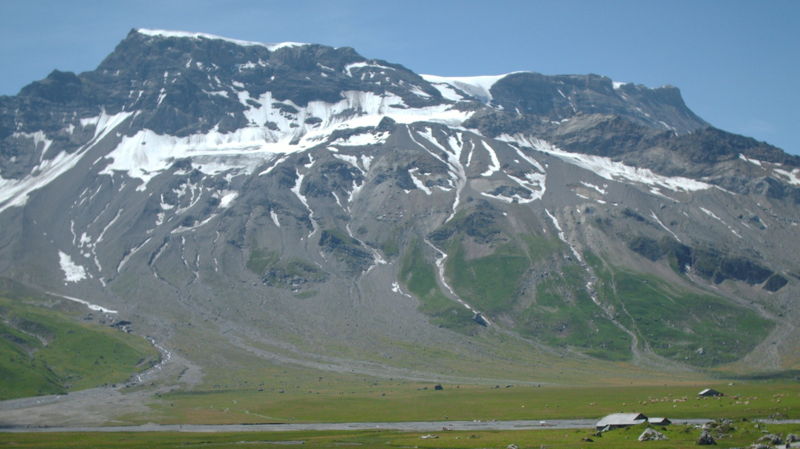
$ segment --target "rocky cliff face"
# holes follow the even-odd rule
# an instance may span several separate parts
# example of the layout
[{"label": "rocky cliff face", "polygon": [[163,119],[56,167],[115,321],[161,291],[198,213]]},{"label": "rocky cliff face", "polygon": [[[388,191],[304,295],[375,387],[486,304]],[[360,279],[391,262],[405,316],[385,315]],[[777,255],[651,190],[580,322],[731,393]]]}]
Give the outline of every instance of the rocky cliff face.
[{"label": "rocky cliff face", "polygon": [[[770,370],[790,367],[797,347],[798,240],[794,237],[800,220],[800,161],[773,146],[712,128],[685,106],[676,87],[651,89],[598,76],[549,76],[533,73],[467,78],[422,77],[397,64],[364,58],[352,49],[290,43],[267,45],[205,35],[134,29],[94,71],[78,74],[56,72],[0,102],[0,273],[42,290],[86,300],[116,310],[163,344],[176,346],[194,332],[271,359],[335,369],[388,374],[418,367],[418,356],[404,348],[448,348],[451,356],[425,359],[424,370],[440,373],[465,351],[478,363],[507,359],[501,346],[530,348],[529,357],[555,350],[580,360],[583,356],[641,364],[707,367],[757,361]],[[264,356],[263,345],[279,348]]]}]

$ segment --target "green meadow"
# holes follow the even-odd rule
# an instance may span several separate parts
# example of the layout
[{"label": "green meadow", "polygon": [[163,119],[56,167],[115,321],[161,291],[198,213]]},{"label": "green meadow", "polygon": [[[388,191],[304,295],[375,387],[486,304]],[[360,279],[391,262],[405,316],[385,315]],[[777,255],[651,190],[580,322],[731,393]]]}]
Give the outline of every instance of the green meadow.
[{"label": "green meadow", "polygon": [[54,307],[60,303],[49,303],[44,299],[0,297],[0,392],[0,399],[6,399],[47,394],[61,394],[71,391],[103,385],[124,382],[134,374],[147,369],[158,361],[159,353],[143,338],[99,324],[79,321],[67,310],[60,310]]},{"label": "green meadow", "polygon": [[[172,424],[204,424],[332,422],[368,422],[460,420],[528,420],[585,418],[592,419],[616,412],[640,412],[650,416],[665,416],[671,419],[688,418],[763,418],[800,419],[800,384],[783,382],[755,382],[726,384],[583,387],[566,387],[443,385],[443,390],[436,391],[433,384],[414,384],[375,382],[339,390],[326,387],[324,378],[315,389],[312,385],[291,389],[281,389],[214,391],[178,391],[162,395],[152,404],[154,413],[144,416],[129,416],[125,420],[132,425],[153,422]],[[697,398],[696,393],[708,385],[726,393],[722,398]]]},{"label": "green meadow", "polygon": [[[208,433],[150,432],[142,433],[125,432],[105,433],[42,433],[0,434],[0,447],[39,449],[64,448],[102,448],[113,449],[146,448],[154,449],[184,447],[191,448],[271,448],[289,446],[320,449],[349,447],[372,448],[451,448],[455,449],[506,448],[513,444],[522,449],[560,448],[567,449],[597,448],[620,449],[632,448],[665,449],[695,447],[700,430],[691,426],[675,425],[657,429],[669,439],[661,441],[639,442],[637,438],[645,426],[609,431],[597,437],[592,429],[501,431],[445,431],[429,433],[372,430],[368,431],[331,431]],[[800,432],[800,425],[765,425],[738,420],[726,434],[717,439],[717,448],[747,447],[767,432],[783,435]]]}]

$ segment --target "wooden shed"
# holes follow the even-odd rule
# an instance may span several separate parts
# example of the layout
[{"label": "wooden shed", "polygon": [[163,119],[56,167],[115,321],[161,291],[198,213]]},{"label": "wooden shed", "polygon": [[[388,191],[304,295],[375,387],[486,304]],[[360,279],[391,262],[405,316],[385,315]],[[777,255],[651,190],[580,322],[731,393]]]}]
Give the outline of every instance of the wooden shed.
[{"label": "wooden shed", "polygon": [[614,413],[606,416],[596,423],[596,428],[599,430],[607,430],[624,427],[627,427],[641,424],[647,421],[647,417],[640,413]]},{"label": "wooden shed", "polygon": [[652,425],[664,426],[672,424],[671,423],[671,422],[668,418],[662,417],[652,417],[648,418],[648,423]]},{"label": "wooden shed", "polygon": [[703,397],[716,397],[723,396],[723,393],[720,392],[711,388],[706,388],[698,393],[698,396]]}]

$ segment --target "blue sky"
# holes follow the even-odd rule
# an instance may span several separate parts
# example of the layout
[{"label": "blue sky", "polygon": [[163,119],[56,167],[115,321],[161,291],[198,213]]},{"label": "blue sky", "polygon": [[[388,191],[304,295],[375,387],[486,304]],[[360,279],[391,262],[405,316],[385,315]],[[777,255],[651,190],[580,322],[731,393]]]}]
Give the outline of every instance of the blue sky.
[{"label": "blue sky", "polygon": [[0,84],[0,95],[12,95],[29,82],[42,78],[54,68],[79,72],[93,69],[133,27],[199,31],[247,40],[267,42],[294,41],[353,47],[363,55],[400,63],[417,72],[450,76],[494,74],[525,70],[548,74],[595,73],[652,87],[668,84],[680,87],[687,105],[714,126],[766,141],[800,155],[800,1],[614,0],[504,1],[397,0],[393,1],[280,1],[140,0],[136,1],[94,0],[0,0],[0,61],[4,61]]}]

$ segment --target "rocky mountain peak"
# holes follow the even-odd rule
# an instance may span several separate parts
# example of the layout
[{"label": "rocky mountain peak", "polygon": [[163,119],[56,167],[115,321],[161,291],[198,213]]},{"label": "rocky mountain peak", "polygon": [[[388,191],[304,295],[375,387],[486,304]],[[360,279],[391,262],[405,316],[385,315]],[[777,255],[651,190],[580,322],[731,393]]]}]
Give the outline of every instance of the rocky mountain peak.
[{"label": "rocky mountain peak", "polygon": [[[310,44],[259,44],[198,33],[133,30],[95,70],[79,74],[57,72],[24,88],[18,96],[0,98],[0,274],[51,292],[83,298],[140,318],[160,338],[184,331],[178,325],[164,332],[164,316],[184,316],[209,325],[202,335],[236,345],[243,340],[288,342],[301,331],[320,354],[345,343],[357,354],[394,351],[393,342],[472,352],[464,336],[499,345],[494,328],[526,349],[531,341],[614,361],[717,365],[746,357],[777,328],[780,354],[791,354],[800,338],[796,321],[781,322],[772,311],[786,312],[798,289],[796,228],[800,225],[800,173],[794,160],[775,147],[711,128],[687,108],[676,88],[617,83],[602,75],[546,75],[530,72],[474,77],[421,76],[398,64],[361,56],[352,49]],[[242,340],[213,333],[215,329],[232,329]],[[496,362],[495,351],[486,349],[477,359]]]}]

